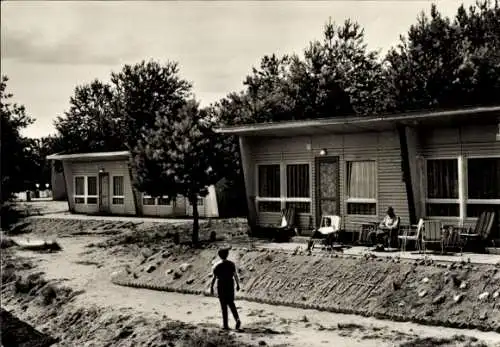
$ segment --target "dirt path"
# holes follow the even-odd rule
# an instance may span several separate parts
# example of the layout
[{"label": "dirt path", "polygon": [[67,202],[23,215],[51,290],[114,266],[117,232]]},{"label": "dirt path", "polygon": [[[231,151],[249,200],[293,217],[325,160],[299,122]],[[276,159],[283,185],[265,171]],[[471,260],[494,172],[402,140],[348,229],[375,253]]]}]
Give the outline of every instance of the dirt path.
[{"label": "dirt path", "polygon": [[[208,327],[220,325],[219,306],[216,298],[129,288],[113,285],[110,281],[111,272],[126,265],[140,261],[124,255],[112,255],[101,249],[84,247],[91,242],[97,242],[103,238],[92,235],[58,239],[64,250],[58,253],[43,254],[23,251],[17,251],[24,257],[31,258],[46,275],[48,279],[64,279],[66,285],[76,290],[86,291],[77,297],[75,303],[83,306],[93,304],[114,309],[130,308],[135,311],[156,315]],[[271,345],[312,346],[396,346],[412,337],[449,338],[454,335],[470,336],[483,341],[489,346],[500,345],[500,334],[426,326],[409,323],[399,323],[355,316],[261,304],[251,302],[239,301],[238,305],[245,327],[245,332],[239,333],[243,338],[257,341],[264,340]]]}]

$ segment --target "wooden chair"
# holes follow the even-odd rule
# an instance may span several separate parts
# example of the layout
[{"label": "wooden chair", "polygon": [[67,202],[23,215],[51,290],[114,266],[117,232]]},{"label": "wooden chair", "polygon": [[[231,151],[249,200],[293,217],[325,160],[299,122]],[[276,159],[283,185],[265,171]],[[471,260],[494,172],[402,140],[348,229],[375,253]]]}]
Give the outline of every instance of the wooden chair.
[{"label": "wooden chair", "polygon": [[460,237],[464,237],[465,241],[461,246],[461,254],[464,248],[472,241],[477,242],[481,242],[485,243],[489,239],[494,223],[496,215],[495,212],[485,212],[487,211],[481,213],[475,225],[474,229],[469,228],[466,232],[460,233]]},{"label": "wooden chair", "polygon": [[407,229],[405,229],[402,235],[398,235],[398,239],[400,240],[402,246],[401,249],[404,253],[406,250],[406,246],[408,241],[414,241],[416,245],[417,250],[420,252],[420,240],[422,231],[424,227],[424,219],[421,218],[415,228],[412,228],[411,226]]},{"label": "wooden chair", "polygon": [[422,237],[421,241],[423,250],[425,255],[427,249],[426,244],[429,243],[439,243],[441,247],[441,254],[445,253],[444,252],[444,242],[442,230],[443,230],[443,226],[441,221],[425,220],[424,219],[424,223],[422,233]]}]

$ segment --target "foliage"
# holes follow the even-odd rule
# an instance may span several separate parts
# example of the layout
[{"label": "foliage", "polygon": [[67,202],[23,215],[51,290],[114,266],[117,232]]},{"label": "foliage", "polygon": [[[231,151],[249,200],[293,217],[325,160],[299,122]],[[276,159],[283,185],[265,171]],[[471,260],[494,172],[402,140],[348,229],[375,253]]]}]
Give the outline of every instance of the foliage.
[{"label": "foliage", "polygon": [[55,123],[58,134],[59,143],[58,147],[69,153],[78,153],[121,150],[126,148],[123,141],[125,133],[125,129],[123,125],[123,118],[118,111],[117,98],[114,88],[110,85],[102,83],[98,79],[91,82],[92,83],[77,86],[73,95],[70,100],[70,107],[63,117],[58,117]]},{"label": "foliage", "polygon": [[2,204],[12,198],[13,193],[19,192],[25,189],[25,180],[29,171],[29,161],[27,158],[27,139],[22,136],[20,131],[35,121],[27,115],[24,106],[11,102],[13,95],[6,92],[8,77],[2,76],[0,82],[0,92],[1,132],[1,144],[2,148],[1,153],[2,172],[1,195],[1,202]]},{"label": "foliage", "polygon": [[111,77],[112,82],[116,89],[116,94],[118,99],[119,113],[124,121],[125,129],[125,143],[129,149],[134,148],[138,140],[144,137],[148,130],[154,127],[158,114],[168,115],[177,113],[190,95],[192,84],[179,76],[178,64],[174,62],[167,62],[163,65],[154,61],[143,61],[134,65],[125,65],[119,73],[113,73]]},{"label": "foliage", "polygon": [[500,92],[500,8],[497,1],[493,4],[488,0],[471,7],[467,11],[462,4],[453,20],[442,16],[435,5],[431,6],[430,17],[422,13],[418,18],[417,24],[411,26],[406,37],[401,37],[401,43],[389,52],[386,58],[388,65],[387,71],[393,110],[398,111],[435,108],[449,108],[497,103]]},{"label": "foliage", "polygon": [[199,110],[198,103],[191,99],[176,113],[158,113],[154,126],[146,131],[146,136],[140,140],[137,147],[133,150],[134,164],[137,174],[137,180],[136,184],[139,189],[153,196],[167,196],[170,200],[180,195],[186,196],[193,207],[193,244],[197,244],[199,227],[197,204],[197,198],[208,195],[208,187],[218,181],[223,171],[213,169],[224,167],[223,158],[220,154],[220,145],[216,140],[217,136],[212,130],[211,125],[204,110]]}]

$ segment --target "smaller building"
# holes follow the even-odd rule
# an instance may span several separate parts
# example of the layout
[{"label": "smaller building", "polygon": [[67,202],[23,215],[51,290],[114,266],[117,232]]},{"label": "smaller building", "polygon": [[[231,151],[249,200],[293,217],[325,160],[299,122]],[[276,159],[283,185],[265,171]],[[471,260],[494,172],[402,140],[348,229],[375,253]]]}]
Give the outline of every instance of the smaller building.
[{"label": "smaller building", "polygon": [[[168,217],[192,216],[193,208],[187,198],[179,196],[172,201],[168,201],[167,197],[153,197],[143,194],[133,187],[132,180],[133,171],[129,164],[130,153],[126,151],[112,152],[85,153],[75,154],[56,154],[48,156],[47,159],[62,162],[64,179],[68,201],[70,211],[75,213],[113,215],[138,215]],[[200,217],[218,217],[218,210],[215,187],[210,185],[208,196],[198,199],[198,210]]]}]

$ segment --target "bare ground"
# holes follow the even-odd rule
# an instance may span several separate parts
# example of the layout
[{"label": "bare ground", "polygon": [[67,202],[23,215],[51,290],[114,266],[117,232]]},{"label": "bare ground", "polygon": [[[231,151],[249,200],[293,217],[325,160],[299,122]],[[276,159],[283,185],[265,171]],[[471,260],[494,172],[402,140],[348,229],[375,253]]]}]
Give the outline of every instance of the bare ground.
[{"label": "bare ground", "polygon": [[[90,225],[82,222],[78,224],[45,221],[32,224],[29,237],[56,237],[64,250],[56,253],[38,253],[13,249],[9,252],[2,252],[2,257],[9,253],[10,260],[2,263],[16,263],[16,272],[22,276],[38,271],[44,271],[44,278],[58,288],[66,287],[58,296],[61,300],[47,305],[43,305],[44,295],[15,293],[15,288],[2,288],[2,305],[42,331],[47,331],[61,339],[60,346],[86,345],[109,346],[196,346],[199,341],[213,341],[212,346],[240,346],[246,343],[255,345],[322,346],[483,346],[499,344],[500,338],[498,334],[394,322],[350,315],[339,314],[243,301],[238,302],[245,328],[243,332],[222,333],[216,328],[221,324],[217,298],[131,288],[114,285],[110,280],[113,273],[127,266],[132,269],[145,264],[144,260],[164,250],[171,243],[165,236],[172,228],[153,226],[129,227],[114,223]],[[229,227],[225,224],[211,226],[204,231],[218,228],[218,234]],[[241,233],[242,225],[235,227],[234,235]],[[196,335],[196,341],[188,339]],[[211,264],[206,264],[208,273]],[[71,233],[80,235],[68,237]]]}]

